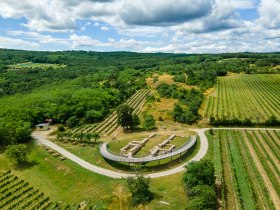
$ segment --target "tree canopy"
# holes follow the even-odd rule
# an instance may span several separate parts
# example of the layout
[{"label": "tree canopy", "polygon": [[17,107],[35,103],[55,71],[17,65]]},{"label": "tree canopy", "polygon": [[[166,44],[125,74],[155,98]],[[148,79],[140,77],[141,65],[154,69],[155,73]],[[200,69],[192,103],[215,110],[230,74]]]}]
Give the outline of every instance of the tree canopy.
[{"label": "tree canopy", "polygon": [[28,160],[28,156],[30,152],[29,151],[26,145],[22,144],[18,144],[16,145],[12,145],[8,146],[5,152],[5,156],[15,165],[18,165],[27,161]]},{"label": "tree canopy", "polygon": [[154,197],[151,191],[150,190],[150,182],[149,178],[146,178],[142,175],[138,175],[135,177],[128,177],[127,180],[128,187],[132,195],[132,205],[134,206],[140,204],[144,204],[150,202],[153,198]]}]

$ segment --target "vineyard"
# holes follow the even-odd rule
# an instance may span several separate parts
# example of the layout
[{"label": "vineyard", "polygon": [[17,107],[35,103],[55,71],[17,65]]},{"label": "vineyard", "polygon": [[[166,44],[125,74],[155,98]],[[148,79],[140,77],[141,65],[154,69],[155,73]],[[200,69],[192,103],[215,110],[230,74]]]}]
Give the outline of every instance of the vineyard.
[{"label": "vineyard", "polygon": [[206,117],[214,116],[217,119],[238,119],[242,120],[247,119],[251,119],[253,123],[264,123],[269,117],[273,116],[280,120],[280,102],[280,74],[271,74],[251,75],[239,74],[241,75],[236,75],[218,78],[216,86],[216,91],[207,97],[203,109],[202,114]]},{"label": "vineyard", "polygon": [[[103,136],[107,136],[113,133],[116,130],[121,128],[118,124],[117,119],[117,114],[115,110],[112,114],[111,114],[106,118],[101,123],[84,125],[72,130],[72,132],[77,133],[77,132],[82,133],[99,133],[99,135]],[[145,89],[141,89],[131,96],[124,104],[128,105],[134,109],[133,114],[137,114],[138,115],[140,113],[141,109],[145,102],[146,96],[149,92],[149,90]]]},{"label": "vineyard", "polygon": [[9,171],[2,173],[0,173],[0,209],[14,210],[15,209],[27,209],[31,210],[40,209],[46,209],[50,207],[51,203],[48,197],[43,194],[43,193],[29,185],[29,183],[19,179],[18,177],[14,175]]},{"label": "vineyard", "polygon": [[280,131],[270,130],[245,130],[241,131],[225,130],[217,130],[212,134],[208,133],[209,144],[210,148],[210,158],[213,161],[217,178],[217,184],[221,194],[220,198],[222,205],[225,209],[280,209]]}]

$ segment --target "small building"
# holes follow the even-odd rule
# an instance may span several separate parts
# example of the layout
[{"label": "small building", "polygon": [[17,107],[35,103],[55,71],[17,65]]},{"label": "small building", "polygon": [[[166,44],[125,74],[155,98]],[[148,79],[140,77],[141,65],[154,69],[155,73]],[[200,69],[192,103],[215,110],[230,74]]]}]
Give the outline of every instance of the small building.
[{"label": "small building", "polygon": [[53,123],[53,119],[45,119],[45,123],[49,123],[49,125],[52,125]]},{"label": "small building", "polygon": [[36,130],[39,131],[44,131],[49,130],[49,123],[41,123],[36,125]]}]

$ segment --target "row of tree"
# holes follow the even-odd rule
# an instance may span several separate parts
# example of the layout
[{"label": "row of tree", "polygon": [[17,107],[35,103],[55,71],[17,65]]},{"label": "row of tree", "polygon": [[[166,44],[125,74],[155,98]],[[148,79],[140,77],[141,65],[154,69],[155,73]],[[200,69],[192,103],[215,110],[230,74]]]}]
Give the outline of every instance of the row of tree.
[{"label": "row of tree", "polygon": [[259,122],[254,122],[250,119],[246,118],[245,119],[233,118],[224,118],[226,117],[216,119],[215,117],[211,116],[210,117],[208,121],[209,124],[215,126],[221,126],[219,125],[228,126],[254,126],[258,125],[263,126],[280,126],[280,121],[273,115],[272,115],[265,121],[261,123]]},{"label": "row of tree", "polygon": [[95,144],[100,137],[101,136],[97,133],[90,133],[74,132],[67,131],[63,132],[58,132],[57,135],[57,140],[61,141],[65,140],[70,141],[77,141],[83,143],[91,143],[94,142]]},{"label": "row of tree", "polygon": [[184,175],[183,179],[186,188],[187,194],[190,199],[186,209],[189,210],[198,210],[213,209],[213,210],[217,209],[217,197],[215,189],[215,183],[214,168],[213,163],[207,160],[200,161],[194,162],[189,163],[186,167],[187,170]]}]

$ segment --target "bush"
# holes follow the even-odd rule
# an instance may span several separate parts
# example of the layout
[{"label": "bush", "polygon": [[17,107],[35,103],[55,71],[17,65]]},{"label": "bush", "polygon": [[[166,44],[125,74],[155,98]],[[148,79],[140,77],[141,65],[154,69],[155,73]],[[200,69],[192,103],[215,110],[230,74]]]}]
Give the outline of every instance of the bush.
[{"label": "bush", "polygon": [[215,182],[214,172],[214,168],[213,164],[209,161],[208,160],[204,160],[202,161],[192,162],[187,165],[186,167],[187,171],[185,175],[184,176],[184,181],[186,185],[187,189],[191,189],[195,186],[200,185],[205,185],[214,186]]},{"label": "bush", "polygon": [[196,210],[213,209],[217,209],[216,194],[215,190],[214,188],[207,185],[199,185],[195,187],[193,187],[188,194],[191,199],[187,206],[186,210]]},{"label": "bush", "polygon": [[149,202],[153,199],[153,195],[149,188],[150,188],[150,182],[149,178],[146,178],[142,175],[138,175],[135,177],[128,177],[127,180],[128,187],[130,191],[132,194],[132,205],[135,206],[139,204],[144,204]]},{"label": "bush", "polygon": [[214,168],[213,163],[207,160],[202,161],[192,162],[186,166],[187,170],[183,178],[187,191],[188,196],[190,197],[190,201],[186,209],[191,210],[217,209],[217,199],[215,189],[215,183]]},{"label": "bush", "polygon": [[17,144],[19,145],[12,145],[8,147],[7,148],[5,152],[5,156],[15,165],[19,165],[21,163],[27,162],[28,158],[28,156],[30,153],[28,150],[27,146],[22,144]]},{"label": "bush", "polygon": [[156,124],[154,119],[152,115],[150,114],[145,114],[144,116],[144,120],[143,127],[147,130],[151,130],[156,128]]}]

